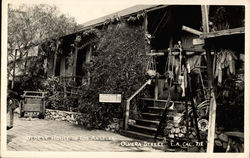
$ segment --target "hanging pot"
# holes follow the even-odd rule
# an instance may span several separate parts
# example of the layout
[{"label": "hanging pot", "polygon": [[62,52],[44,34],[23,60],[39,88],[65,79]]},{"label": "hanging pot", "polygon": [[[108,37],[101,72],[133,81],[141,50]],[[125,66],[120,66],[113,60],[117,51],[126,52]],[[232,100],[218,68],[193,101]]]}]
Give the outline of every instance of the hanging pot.
[{"label": "hanging pot", "polygon": [[151,77],[157,76],[156,75],[156,71],[154,70],[149,70],[151,69],[147,70],[147,75]]}]

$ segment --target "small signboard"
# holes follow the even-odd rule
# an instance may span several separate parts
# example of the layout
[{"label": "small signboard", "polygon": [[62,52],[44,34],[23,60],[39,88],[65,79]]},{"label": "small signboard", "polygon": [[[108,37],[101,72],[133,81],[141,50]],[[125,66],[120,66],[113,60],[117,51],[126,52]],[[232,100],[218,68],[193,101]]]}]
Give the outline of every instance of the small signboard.
[{"label": "small signboard", "polygon": [[106,103],[121,103],[121,94],[99,94],[99,102]]},{"label": "small signboard", "polygon": [[40,104],[25,104],[24,108],[23,106],[23,111],[28,112],[40,112],[41,111],[41,107]]}]

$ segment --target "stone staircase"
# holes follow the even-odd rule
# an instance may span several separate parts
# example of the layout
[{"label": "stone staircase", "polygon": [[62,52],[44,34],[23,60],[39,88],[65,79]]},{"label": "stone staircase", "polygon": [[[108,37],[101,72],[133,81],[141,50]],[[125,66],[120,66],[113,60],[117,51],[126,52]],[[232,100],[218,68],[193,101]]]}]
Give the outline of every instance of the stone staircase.
[{"label": "stone staircase", "polygon": [[[141,114],[142,117],[140,119],[136,119],[134,124],[129,124],[128,129],[129,130],[122,130],[121,133],[122,135],[138,139],[150,141],[154,141],[154,138],[165,108],[167,100],[157,100],[150,98],[141,98],[145,103],[146,101],[146,107]],[[183,102],[179,101],[174,101],[175,109],[176,110],[171,109],[167,109],[168,112],[172,112],[183,111],[184,109]],[[163,139],[161,136],[157,136],[158,140],[162,140]],[[173,103],[173,101],[170,101],[170,107]],[[171,116],[168,116],[168,119],[172,119]]]}]

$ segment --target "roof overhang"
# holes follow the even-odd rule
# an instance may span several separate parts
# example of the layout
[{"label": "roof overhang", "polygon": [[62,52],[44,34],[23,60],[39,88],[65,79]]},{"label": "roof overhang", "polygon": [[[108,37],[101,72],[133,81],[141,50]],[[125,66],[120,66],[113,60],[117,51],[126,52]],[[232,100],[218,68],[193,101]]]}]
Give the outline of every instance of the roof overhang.
[{"label": "roof overhang", "polygon": [[125,18],[139,13],[144,11],[147,12],[153,11],[159,9],[167,7],[167,5],[135,5],[135,6],[119,11],[102,17],[92,20],[82,24],[83,26],[82,28],[77,31],[67,35],[63,36],[60,37],[62,38],[80,32],[91,29],[92,28],[100,26],[104,24],[106,20],[117,16],[121,18]]}]

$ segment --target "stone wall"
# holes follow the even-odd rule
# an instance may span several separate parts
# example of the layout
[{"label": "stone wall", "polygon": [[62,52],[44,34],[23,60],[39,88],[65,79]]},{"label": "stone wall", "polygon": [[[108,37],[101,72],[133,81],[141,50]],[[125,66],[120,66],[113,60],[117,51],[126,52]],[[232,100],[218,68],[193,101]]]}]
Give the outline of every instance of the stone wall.
[{"label": "stone wall", "polygon": [[[87,115],[88,114],[76,112],[61,111],[61,110],[46,109],[45,114],[45,119],[61,121],[66,121],[77,125],[81,125],[87,127],[87,126],[89,119]],[[123,121],[117,118],[113,118],[110,122],[105,129],[106,131],[110,131],[115,133],[119,133],[119,131],[122,126],[121,122]],[[25,112],[24,115],[25,116],[21,119],[28,120],[32,121],[30,120],[38,119],[39,112]],[[20,112],[19,108],[16,108],[14,112],[18,114],[19,116]]]},{"label": "stone wall", "polygon": [[77,125],[84,125],[86,124],[88,119],[87,120],[87,115],[82,113],[74,112],[62,111],[58,110],[46,109],[45,114],[45,119],[57,120],[71,122],[69,123],[73,123]]},{"label": "stone wall", "polygon": [[[46,109],[45,114],[45,119],[48,119],[62,121],[66,121],[77,125],[81,125],[86,126],[87,123],[88,125],[88,119],[89,121],[87,114],[75,112],[62,111],[58,110]],[[120,126],[120,120],[116,118],[113,118],[113,120],[111,122],[105,129],[107,131],[115,132],[115,133],[119,132]]]}]

